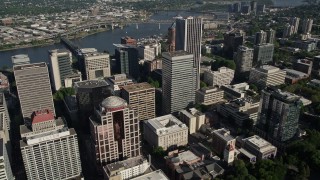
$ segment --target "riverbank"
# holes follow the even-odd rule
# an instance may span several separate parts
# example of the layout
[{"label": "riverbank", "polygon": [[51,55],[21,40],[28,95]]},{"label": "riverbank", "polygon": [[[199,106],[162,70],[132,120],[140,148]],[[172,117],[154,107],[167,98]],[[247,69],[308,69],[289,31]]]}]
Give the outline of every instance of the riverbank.
[{"label": "riverbank", "polygon": [[[57,39],[52,39],[48,40],[51,42],[47,42],[47,41],[43,43],[31,44],[32,43],[20,45],[16,45],[13,47],[4,48],[2,47],[6,46],[8,45],[4,45],[0,46],[0,52],[3,52],[13,50],[29,48],[36,47],[40,47],[57,44],[60,43],[60,38],[55,38]],[[104,28],[106,29],[102,29],[86,32],[82,32],[74,36],[69,36],[68,39],[71,40],[75,40],[84,38],[88,36],[103,32],[105,32],[110,30],[112,29]]]}]

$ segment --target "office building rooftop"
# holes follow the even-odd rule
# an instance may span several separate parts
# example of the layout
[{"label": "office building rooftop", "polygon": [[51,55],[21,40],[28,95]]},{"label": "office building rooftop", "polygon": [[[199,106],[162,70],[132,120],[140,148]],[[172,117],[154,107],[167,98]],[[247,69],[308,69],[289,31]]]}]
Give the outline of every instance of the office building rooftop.
[{"label": "office building rooftop", "polygon": [[155,171],[154,171],[150,173],[144,175],[131,179],[132,180],[169,180],[169,179],[161,170],[157,170]]},{"label": "office building rooftop", "polygon": [[290,103],[293,102],[300,100],[300,96],[298,96],[295,94],[289,92],[283,91],[281,91],[281,90],[274,87],[269,87],[264,91],[266,91],[273,94],[276,98],[282,100],[282,101]]},{"label": "office building rooftop", "polygon": [[226,141],[229,141],[234,139],[234,137],[230,135],[230,131],[224,128],[219,129],[212,132],[217,135],[218,135],[218,136]]},{"label": "office building rooftop", "polygon": [[32,124],[40,123],[42,122],[54,120],[54,116],[52,112],[51,112],[48,109],[36,111],[32,114],[31,118],[32,120]]},{"label": "office building rooftop", "polygon": [[155,88],[148,83],[144,82],[142,83],[134,84],[126,86],[123,87],[124,90],[128,92],[132,92],[148,89],[153,88]]},{"label": "office building rooftop", "polygon": [[310,66],[312,65],[312,61],[305,59],[298,59],[296,63],[302,64]]},{"label": "office building rooftop", "polygon": [[213,86],[208,86],[210,87],[205,87],[200,89],[199,91],[203,92],[204,93],[210,93],[223,91],[223,90],[217,87]]},{"label": "office building rooftop", "polygon": [[177,153],[179,154],[175,157],[170,158],[171,163],[176,163],[180,164],[186,162],[186,163],[191,162],[197,161],[201,159],[202,158],[200,158],[190,151],[183,151],[185,152]]},{"label": "office building rooftop", "polygon": [[92,88],[104,86],[108,86],[108,83],[106,81],[102,80],[86,80],[88,81],[75,82],[74,85],[75,88]]},{"label": "office building rooftop", "polygon": [[47,64],[43,62],[40,62],[40,63],[24,64],[14,66],[13,69],[15,71],[27,69],[41,67],[47,67]]},{"label": "office building rooftop", "polygon": [[257,70],[264,73],[268,74],[278,72],[280,69],[276,67],[269,65],[264,65],[258,68],[255,69]]},{"label": "office building rooftop", "polygon": [[84,54],[97,52],[97,49],[95,48],[82,48],[84,49],[80,49],[80,53]]},{"label": "office building rooftop", "polygon": [[292,69],[284,69],[282,70],[286,71],[286,76],[294,77],[305,78],[303,77],[308,77],[309,75],[305,73]]},{"label": "office building rooftop", "polygon": [[169,52],[167,52],[162,53],[167,56],[174,57],[183,56],[187,55],[191,55],[191,54],[185,51],[181,50],[177,51]]},{"label": "office building rooftop", "polygon": [[144,123],[147,123],[148,126],[153,129],[154,133],[155,131],[157,135],[162,135],[172,133],[178,131],[182,129],[188,129],[188,128],[185,124],[180,121],[175,117],[172,115],[171,114],[163,116],[148,120]]},{"label": "office building rooftop", "polygon": [[266,152],[267,152],[272,149],[275,149],[275,146],[274,146],[270,143],[262,138],[256,135],[250,137],[242,140],[250,145],[250,146],[263,153]]},{"label": "office building rooftop", "polygon": [[130,158],[126,160],[122,161],[120,161],[106,165],[104,168],[105,168],[112,172],[112,171],[116,171],[122,169],[126,169],[131,168],[135,166],[139,165],[146,161],[146,160],[147,159],[142,156],[137,156],[139,157]]}]

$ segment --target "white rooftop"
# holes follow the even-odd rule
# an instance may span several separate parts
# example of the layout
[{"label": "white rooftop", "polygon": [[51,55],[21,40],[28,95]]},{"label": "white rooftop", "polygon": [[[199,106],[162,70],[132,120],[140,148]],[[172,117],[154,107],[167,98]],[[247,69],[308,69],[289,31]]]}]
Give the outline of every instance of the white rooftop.
[{"label": "white rooftop", "polygon": [[230,131],[224,128],[220,128],[222,129],[218,129],[213,132],[214,134],[218,135],[218,136],[226,141],[230,141],[235,139],[234,137],[230,135]]},{"label": "white rooftop", "polygon": [[243,140],[245,142],[249,144],[256,149],[263,153],[264,152],[271,150],[269,149],[273,149],[276,147],[274,146],[270,143],[262,138],[256,135],[255,135],[253,136],[252,136]]},{"label": "white rooftop", "polygon": [[171,158],[171,162],[175,163],[186,162],[193,161],[197,159],[199,159],[199,157],[195,155],[195,154],[190,151],[187,151],[179,153],[177,157],[175,157]]},{"label": "white rooftop", "polygon": [[150,173],[144,175],[131,179],[132,180],[169,180],[169,179],[161,170],[157,170],[155,171],[154,171]]},{"label": "white rooftop", "polygon": [[168,134],[179,131],[183,129],[188,130],[188,128],[185,124],[180,121],[175,117],[172,115],[171,114],[163,116],[148,120],[145,122],[147,126],[149,126],[157,135],[161,135]]}]

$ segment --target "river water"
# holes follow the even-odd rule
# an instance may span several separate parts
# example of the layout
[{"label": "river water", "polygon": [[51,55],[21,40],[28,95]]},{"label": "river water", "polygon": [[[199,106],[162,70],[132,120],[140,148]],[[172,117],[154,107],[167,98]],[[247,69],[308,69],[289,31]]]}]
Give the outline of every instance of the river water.
[{"label": "river water", "polygon": [[[160,24],[160,30],[159,28],[159,24],[138,24],[138,30],[135,23],[123,28],[124,29],[116,29],[112,31],[107,31],[88,36],[81,39],[73,40],[73,42],[82,48],[95,48],[101,51],[108,50],[112,55],[114,52],[114,43],[120,43],[120,38],[123,36],[131,36],[137,39],[142,38],[149,37],[155,35],[165,35],[170,24]],[[48,62],[48,51],[54,49],[64,48],[63,44],[57,43],[58,44],[49,45],[38,47],[34,47],[18,49],[0,52],[0,68],[4,66],[12,67],[11,57],[18,54],[28,54],[30,59],[32,63],[37,62]],[[194,13],[182,11],[183,12],[160,12],[152,16],[151,19],[160,20],[164,20],[171,19],[174,21],[173,17],[178,15],[185,16],[197,16],[201,14],[197,13]]]},{"label": "river water", "polygon": [[[108,50],[112,55],[114,52],[114,43],[120,43],[120,38],[123,36],[131,36],[137,39],[141,38],[148,37],[155,35],[165,35],[170,24],[161,24],[159,30],[159,24],[138,24],[138,29],[136,28],[136,24],[132,24],[122,29],[116,29],[111,31],[107,31],[88,36],[81,39],[73,40],[79,47],[84,48],[95,48],[101,51]],[[57,43],[58,44],[49,45],[38,47],[34,47],[26,48],[4,51],[0,52],[0,68],[3,66],[7,66],[12,67],[11,57],[18,54],[28,54],[30,58],[31,62],[48,62],[48,51],[54,49],[64,48],[63,44]],[[178,15],[185,16],[198,16],[202,14],[197,13],[182,11],[176,12],[170,11],[168,12],[160,12],[152,16],[151,19],[160,20],[166,20],[171,19],[174,21],[173,17]],[[292,6],[301,4],[303,0],[274,0],[274,4],[280,6],[286,6],[290,5]]]}]

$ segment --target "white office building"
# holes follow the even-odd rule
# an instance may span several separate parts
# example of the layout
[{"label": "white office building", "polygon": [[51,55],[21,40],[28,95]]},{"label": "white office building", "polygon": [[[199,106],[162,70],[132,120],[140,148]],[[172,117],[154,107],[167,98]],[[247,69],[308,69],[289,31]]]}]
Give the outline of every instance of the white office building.
[{"label": "white office building", "polygon": [[91,80],[102,79],[105,77],[111,77],[110,62],[109,54],[105,53],[98,52],[93,49],[90,49],[92,50],[84,53],[85,52],[83,52],[85,73],[86,80]]},{"label": "white office building", "polygon": [[111,180],[128,180],[135,177],[142,175],[150,168],[150,157],[152,156],[149,156],[149,160],[148,160],[142,156],[138,156],[136,157],[130,158],[126,160],[122,161],[115,162],[107,165],[103,167],[105,180],[106,179]]},{"label": "white office building", "polygon": [[49,51],[49,63],[51,79],[52,84],[53,88],[57,91],[58,90],[62,87],[65,87],[65,80],[69,75],[73,74],[72,67],[71,68],[72,62],[72,55],[70,51],[62,49],[58,49],[60,50],[53,50]]},{"label": "white office building", "polygon": [[22,124],[20,127],[20,131],[22,140],[20,140],[20,145],[24,166],[26,171],[27,179],[31,180],[38,179],[66,179],[79,178],[81,175],[81,166],[77,135],[73,128],[68,128],[64,120],[60,118],[55,119],[53,113],[48,110],[41,110],[33,113],[32,118],[32,129]]},{"label": "white office building", "polygon": [[189,130],[190,135],[191,134],[195,133],[200,129],[201,125],[205,124],[205,114],[204,114],[196,109],[194,108],[192,108],[188,110],[183,110],[179,111],[179,119],[188,126]]},{"label": "white office building", "polygon": [[208,84],[210,86],[218,86],[231,84],[232,80],[233,82],[234,74],[234,70],[230,69],[226,67],[221,67],[216,71],[212,71],[210,70],[204,71],[204,82]]},{"label": "white office building", "polygon": [[220,102],[224,101],[224,91],[217,87],[205,87],[198,90],[196,92],[196,103],[206,105],[211,105]]},{"label": "white office building", "polygon": [[173,149],[180,146],[184,146],[187,145],[188,141],[188,127],[183,123],[173,116],[174,115],[168,114],[170,115],[167,115],[148,120],[144,122],[144,138],[151,146],[156,147],[161,147],[165,150],[169,149]]},{"label": "white office building", "polygon": [[264,87],[271,85],[271,86],[275,86],[280,85],[285,83],[286,72],[276,67],[268,65],[264,65],[259,68],[252,68],[250,72],[249,81],[250,82],[256,84],[257,86]]}]

